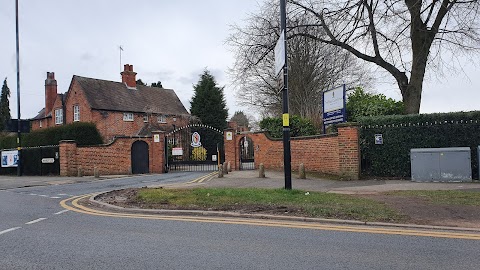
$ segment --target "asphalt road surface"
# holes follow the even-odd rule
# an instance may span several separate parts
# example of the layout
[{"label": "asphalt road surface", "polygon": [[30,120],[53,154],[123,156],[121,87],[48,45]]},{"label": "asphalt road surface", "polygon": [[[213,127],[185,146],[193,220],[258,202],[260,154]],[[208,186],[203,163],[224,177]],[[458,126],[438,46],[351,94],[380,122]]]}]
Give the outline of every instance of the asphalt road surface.
[{"label": "asphalt road surface", "polygon": [[85,183],[0,190],[0,269],[480,269],[480,236],[473,234],[447,233],[430,236],[428,231],[412,233],[405,229],[388,229],[361,227],[304,225],[290,222],[275,222],[250,220],[243,222],[237,219],[167,218],[161,219],[145,215],[109,215],[98,212],[78,211],[63,207],[59,203],[71,197],[95,192],[149,184],[185,183],[202,175],[201,173],[173,173],[161,175],[127,178]]}]

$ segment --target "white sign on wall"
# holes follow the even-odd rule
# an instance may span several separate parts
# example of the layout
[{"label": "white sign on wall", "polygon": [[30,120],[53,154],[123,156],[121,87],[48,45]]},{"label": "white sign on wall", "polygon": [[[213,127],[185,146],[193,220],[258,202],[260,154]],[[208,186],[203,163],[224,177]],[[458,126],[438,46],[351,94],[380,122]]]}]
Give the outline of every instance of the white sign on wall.
[{"label": "white sign on wall", "polygon": [[179,148],[172,148],[172,155],[175,156],[182,156],[183,154],[183,149],[178,147]]},{"label": "white sign on wall", "polygon": [[15,150],[11,151],[2,151],[1,153],[1,157],[2,167],[17,167],[18,165],[18,150]]},{"label": "white sign on wall", "polygon": [[233,132],[229,132],[231,131],[227,132],[226,133],[226,140],[233,140]]}]

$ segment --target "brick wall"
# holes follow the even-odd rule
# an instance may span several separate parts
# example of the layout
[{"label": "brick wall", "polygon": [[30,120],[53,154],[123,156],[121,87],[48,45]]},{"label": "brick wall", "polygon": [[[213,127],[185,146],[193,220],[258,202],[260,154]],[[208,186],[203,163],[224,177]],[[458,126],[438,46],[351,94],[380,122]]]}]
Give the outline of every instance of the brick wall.
[{"label": "brick wall", "polygon": [[[360,170],[359,135],[357,126],[345,125],[340,125],[337,134],[321,135],[317,136],[294,138],[291,139],[291,164],[293,170],[297,170],[299,165],[303,163],[307,171],[326,173],[340,176],[346,179],[358,179]],[[283,169],[283,141],[280,139],[269,139],[263,132],[257,133],[244,133],[236,134],[231,130],[225,130],[225,150],[226,162],[230,161],[233,170],[238,170],[240,161],[240,140],[245,136],[250,137],[254,144],[255,168],[262,162],[267,169]],[[226,140],[227,132],[233,132],[232,140]]]},{"label": "brick wall", "polygon": [[159,134],[160,138],[160,142],[154,142],[153,137],[132,137],[118,138],[109,144],[97,146],[78,147],[74,141],[60,141],[60,175],[65,176],[76,176],[80,167],[84,175],[93,175],[95,166],[98,168],[100,175],[131,174],[131,148],[133,143],[139,140],[144,141],[148,144],[149,154],[149,173],[162,173],[164,169],[164,139],[163,134]]}]

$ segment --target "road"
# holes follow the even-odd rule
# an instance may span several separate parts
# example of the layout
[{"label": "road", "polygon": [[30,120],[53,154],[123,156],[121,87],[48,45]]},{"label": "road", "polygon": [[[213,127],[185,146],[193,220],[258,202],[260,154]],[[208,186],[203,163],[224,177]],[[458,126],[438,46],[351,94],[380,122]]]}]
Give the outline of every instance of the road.
[{"label": "road", "polygon": [[478,269],[480,264],[480,239],[480,235],[447,232],[415,231],[366,227],[330,226],[290,222],[200,217],[196,218],[164,217],[143,215],[111,214],[75,209],[73,196],[114,189],[151,184],[167,184],[188,182],[202,174],[173,173],[163,175],[136,177],[85,183],[0,190],[0,269]]}]

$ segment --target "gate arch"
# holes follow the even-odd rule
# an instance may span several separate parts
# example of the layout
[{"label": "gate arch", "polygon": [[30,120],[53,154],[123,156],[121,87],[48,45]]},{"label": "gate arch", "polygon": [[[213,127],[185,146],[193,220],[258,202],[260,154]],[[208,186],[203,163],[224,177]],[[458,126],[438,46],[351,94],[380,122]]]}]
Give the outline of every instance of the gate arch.
[{"label": "gate arch", "polygon": [[149,173],[149,148],[148,144],[144,141],[138,140],[133,143],[131,147],[131,162],[132,174],[142,174]]},{"label": "gate arch", "polygon": [[223,163],[224,158],[223,132],[216,128],[207,125],[199,124],[191,124],[178,128],[176,128],[165,136],[166,154],[165,158],[167,170],[182,171],[214,171],[218,170],[218,164]]},{"label": "gate arch", "polygon": [[239,154],[240,158],[239,169],[242,170],[253,170],[255,169],[254,156],[254,144],[253,140],[249,137],[245,136],[239,140],[239,148],[240,152]]}]

